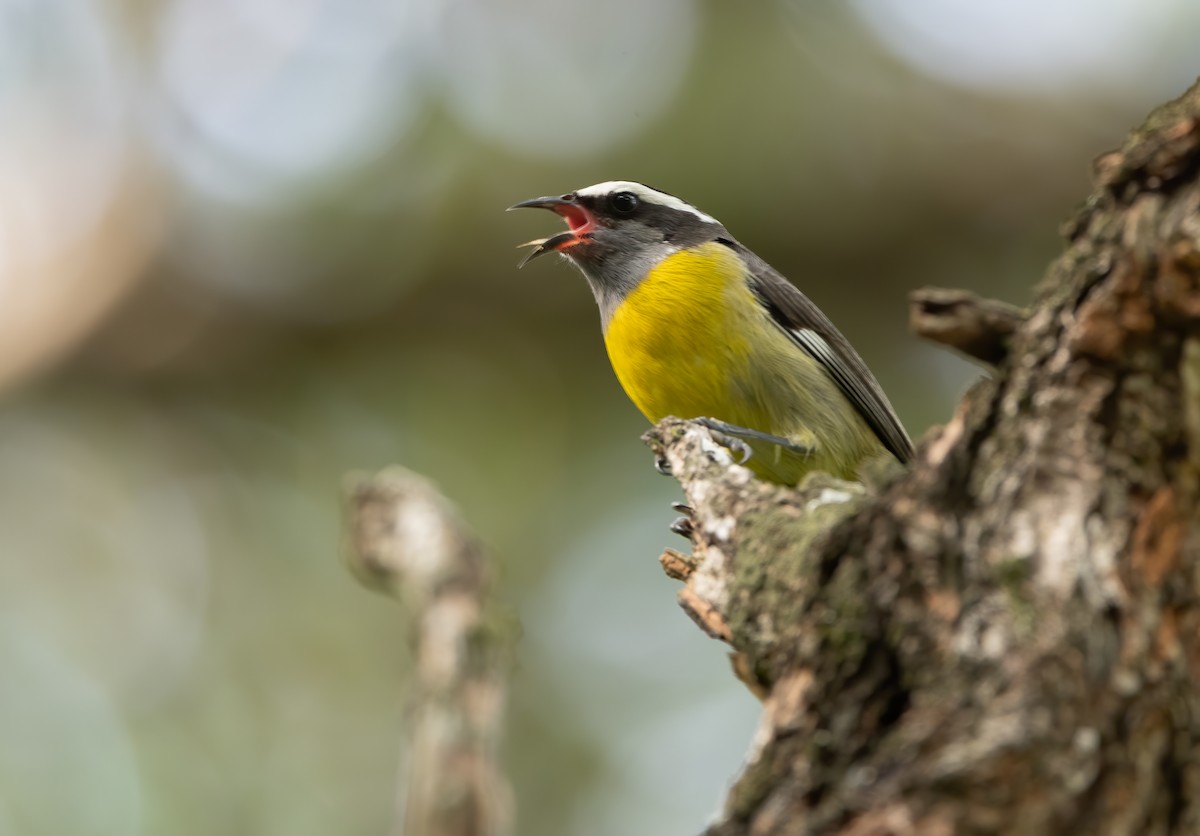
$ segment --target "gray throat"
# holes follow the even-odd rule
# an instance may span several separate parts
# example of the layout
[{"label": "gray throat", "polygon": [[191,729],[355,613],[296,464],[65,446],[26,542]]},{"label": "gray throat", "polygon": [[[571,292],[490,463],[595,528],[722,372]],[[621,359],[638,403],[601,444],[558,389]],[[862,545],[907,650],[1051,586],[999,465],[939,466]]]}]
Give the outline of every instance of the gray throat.
[{"label": "gray throat", "polygon": [[569,252],[562,255],[582,272],[592,291],[600,312],[602,328],[606,332],[613,315],[623,300],[641,283],[651,270],[664,259],[678,251],[679,247],[663,242],[654,246],[644,248],[635,254],[623,253],[613,254],[598,262],[581,263],[570,257]]}]

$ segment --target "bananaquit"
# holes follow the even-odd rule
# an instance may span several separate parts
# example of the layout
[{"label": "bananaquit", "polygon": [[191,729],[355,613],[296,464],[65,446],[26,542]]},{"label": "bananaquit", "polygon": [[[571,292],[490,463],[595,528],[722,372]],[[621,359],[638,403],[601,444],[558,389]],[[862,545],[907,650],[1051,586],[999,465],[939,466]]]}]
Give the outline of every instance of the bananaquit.
[{"label": "bananaquit", "polygon": [[814,303],[727,231],[720,222],[678,198],[635,182],[614,180],[566,194],[523,201],[510,208],[546,208],[559,214],[570,229],[537,242],[522,264],[544,253],[558,252],[582,271],[598,303],[608,355],[619,381],[632,401],[652,423],[668,415],[697,419],[750,448],[748,464],[762,478],[793,485],[807,472],[819,469],[843,478],[855,478],[860,463],[886,451],[904,464],[913,457],[912,443],[880,385],[853,347]]}]

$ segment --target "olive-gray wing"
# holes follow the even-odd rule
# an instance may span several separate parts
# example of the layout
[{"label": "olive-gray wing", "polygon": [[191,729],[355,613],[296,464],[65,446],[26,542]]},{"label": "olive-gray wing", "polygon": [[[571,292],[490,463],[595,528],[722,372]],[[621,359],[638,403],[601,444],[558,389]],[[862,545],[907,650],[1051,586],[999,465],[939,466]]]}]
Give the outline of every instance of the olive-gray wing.
[{"label": "olive-gray wing", "polygon": [[721,242],[733,247],[749,266],[751,288],[773,320],[796,345],[820,364],[887,449],[902,463],[908,463],[915,455],[911,440],[874,375],[849,342],[817,306],[768,264],[738,242],[728,239]]}]

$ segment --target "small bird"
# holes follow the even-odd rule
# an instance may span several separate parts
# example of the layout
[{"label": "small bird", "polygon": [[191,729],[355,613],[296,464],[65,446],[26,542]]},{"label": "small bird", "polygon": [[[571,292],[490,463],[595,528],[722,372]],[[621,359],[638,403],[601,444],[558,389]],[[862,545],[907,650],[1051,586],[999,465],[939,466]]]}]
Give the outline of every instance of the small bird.
[{"label": "small bird", "polygon": [[814,469],[852,480],[863,461],[888,452],[904,464],[914,456],[912,443],[878,382],[853,347],[814,303],[729,233],[719,221],[675,196],[632,181],[609,181],[557,196],[533,198],[509,208],[549,208],[567,221],[567,231],[525,244],[534,248],[520,266],[545,253],[558,252],[583,272],[599,306],[607,351],[616,376],[630,399],[652,423],[669,415],[699,420],[751,454],[745,464],[762,478],[791,485]]}]

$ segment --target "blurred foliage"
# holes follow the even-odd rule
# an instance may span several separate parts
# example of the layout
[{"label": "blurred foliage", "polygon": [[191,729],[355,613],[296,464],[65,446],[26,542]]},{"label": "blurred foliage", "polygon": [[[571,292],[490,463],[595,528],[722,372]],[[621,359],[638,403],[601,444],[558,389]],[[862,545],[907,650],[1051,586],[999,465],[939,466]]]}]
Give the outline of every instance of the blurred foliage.
[{"label": "blurred foliage", "polygon": [[696,833],[749,743],[758,706],[728,674],[722,651],[689,624],[656,564],[676,493],[637,440],[644,426],[608,371],[591,297],[577,275],[547,259],[517,274],[515,244],[553,230],[553,218],[502,214],[513,201],[611,179],[641,179],[698,204],[804,288],[861,348],[915,436],[945,418],[976,370],[906,334],[906,291],[921,284],[961,286],[1021,303],[1058,247],[1055,227],[1087,192],[1088,161],[1194,76],[1199,12],[1185,0],[1011,3],[1004,10],[946,0],[764,3],[367,0],[0,0],[0,658],[0,834],[387,833],[394,818],[407,652],[398,612],[353,585],[338,563],[338,486],[345,471],[401,462],[440,481],[501,558],[502,589],[525,623],[509,747],[523,836]]}]

